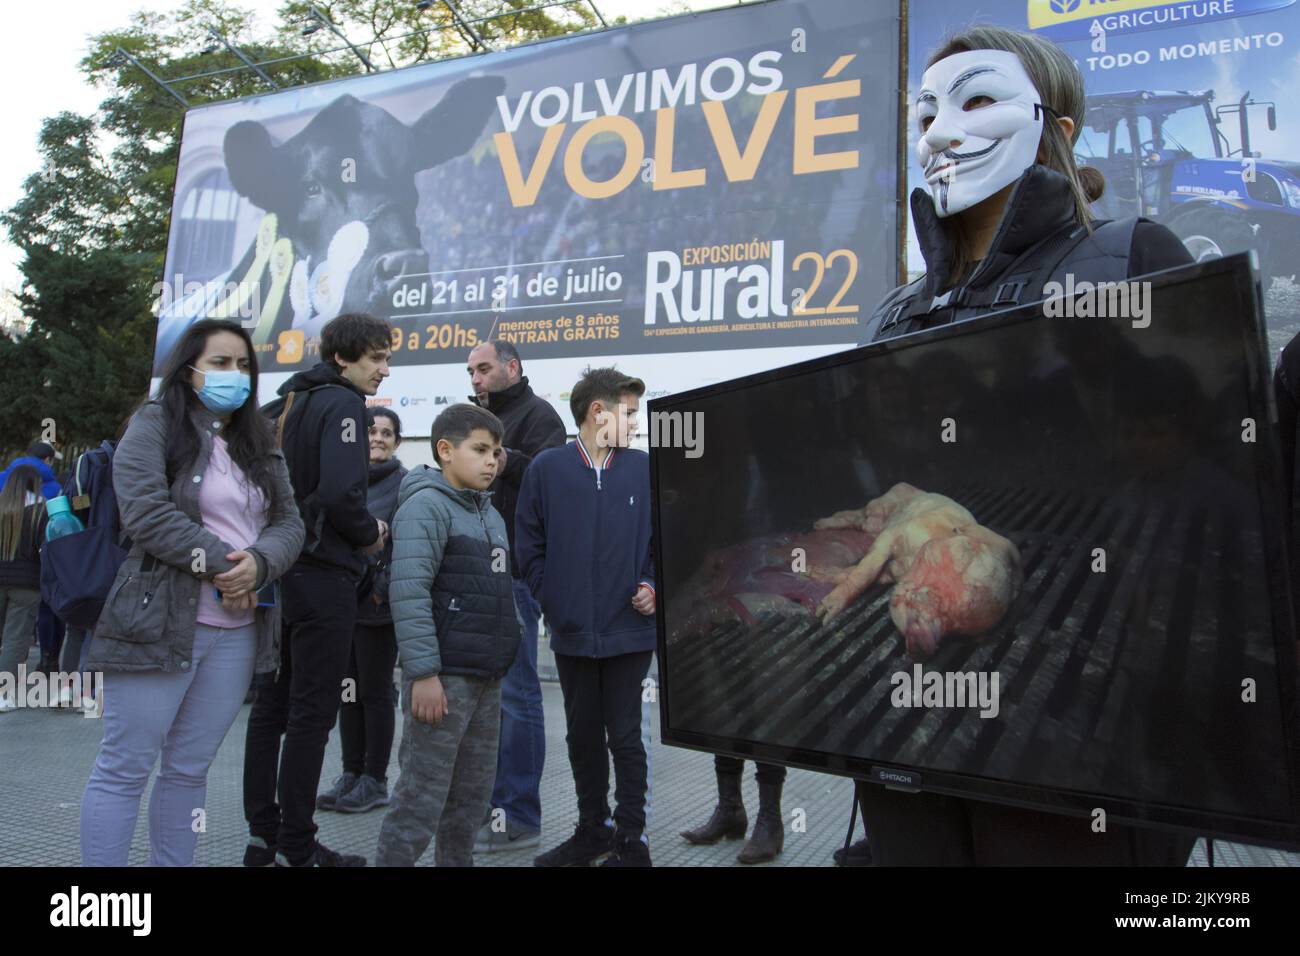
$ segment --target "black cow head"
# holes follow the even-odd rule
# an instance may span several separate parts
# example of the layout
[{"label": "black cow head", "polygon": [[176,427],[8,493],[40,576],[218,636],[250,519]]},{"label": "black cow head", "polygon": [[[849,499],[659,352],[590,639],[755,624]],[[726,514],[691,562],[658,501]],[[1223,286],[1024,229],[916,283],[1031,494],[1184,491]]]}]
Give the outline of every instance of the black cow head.
[{"label": "black cow head", "polygon": [[408,126],[382,108],[344,94],[325,107],[300,132],[278,146],[260,121],[240,121],[227,131],[224,142],[225,163],[234,188],[255,205],[278,216],[278,232],[292,240],[296,260],[308,260],[313,268],[327,258],[331,242],[345,225],[359,221],[368,228],[368,241],[348,280],[341,310],[372,310],[385,315],[391,308],[391,293],[398,275],[427,271],[427,254],[422,247],[415,217],[417,198],[414,175],[467,151],[485,126],[497,96],[506,86],[502,77],[473,77],[456,83],[439,102]]}]

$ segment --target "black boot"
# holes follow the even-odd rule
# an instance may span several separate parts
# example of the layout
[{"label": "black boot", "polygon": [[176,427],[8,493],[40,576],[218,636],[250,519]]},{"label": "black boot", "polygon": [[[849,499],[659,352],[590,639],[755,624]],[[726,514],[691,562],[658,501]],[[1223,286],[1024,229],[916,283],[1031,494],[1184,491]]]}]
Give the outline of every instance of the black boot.
[{"label": "black boot", "polygon": [[784,839],[783,821],[780,804],[783,782],[759,783],[760,806],[753,833],[736,859],[742,863],[758,863],[772,860],[782,852]]},{"label": "black boot", "polygon": [[741,796],[741,774],[716,773],[718,788],[718,803],[711,817],[702,827],[680,833],[688,842],[698,845],[713,845],[725,836],[728,840],[744,838],[748,822]]}]

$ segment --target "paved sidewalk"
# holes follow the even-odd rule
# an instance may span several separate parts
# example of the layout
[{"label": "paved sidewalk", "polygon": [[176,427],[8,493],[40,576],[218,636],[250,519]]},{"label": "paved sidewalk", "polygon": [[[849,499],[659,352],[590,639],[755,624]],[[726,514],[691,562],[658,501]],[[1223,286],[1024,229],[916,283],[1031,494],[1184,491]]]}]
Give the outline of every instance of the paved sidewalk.
[{"label": "paved sidewalk", "polygon": [[[78,865],[79,800],[99,745],[103,723],[61,711],[22,710],[0,717],[0,865]],[[729,840],[712,847],[691,847],[677,834],[707,819],[716,798],[711,755],[662,745],[658,739],[658,708],[653,706],[652,801],[649,834],[652,856],[657,866],[733,866],[742,842]],[[852,784],[846,779],[802,771],[790,771],[783,806],[787,829],[785,851],[771,866],[830,866],[832,850],[843,844],[851,804]],[[209,775],[206,833],[200,837],[196,858],[198,865],[236,866],[241,863],[246,834],[242,812],[242,764],[245,727],[250,707],[245,706],[223,745]],[[558,684],[543,683],[548,755],[542,783],[543,851],[569,836],[576,821],[573,785],[565,748],[562,698]],[[373,857],[383,809],[358,816],[319,812],[320,839],[332,848]],[[1218,841],[1215,845],[1217,865],[1300,866],[1300,855]],[[475,861],[483,865],[529,866],[537,850],[523,850],[481,856]],[[142,812],[129,861],[137,866],[147,861],[147,822]],[[323,776],[326,787],[341,770],[337,735],[332,733]],[[757,792],[750,763],[743,787],[751,822],[757,808]],[[789,832],[796,809],[804,810],[805,832]],[[1193,854],[1192,865],[1206,865],[1203,840]],[[390,784],[397,775],[395,742]],[[434,854],[427,852],[423,862],[430,865]]]}]

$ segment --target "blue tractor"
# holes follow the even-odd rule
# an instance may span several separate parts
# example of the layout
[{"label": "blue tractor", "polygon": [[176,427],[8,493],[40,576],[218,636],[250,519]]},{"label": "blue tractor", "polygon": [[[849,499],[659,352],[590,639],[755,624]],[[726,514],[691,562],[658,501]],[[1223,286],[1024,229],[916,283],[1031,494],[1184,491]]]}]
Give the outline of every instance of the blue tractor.
[{"label": "blue tractor", "polygon": [[[1120,218],[1139,214],[1163,223],[1177,234],[1197,261],[1254,248],[1259,254],[1265,290],[1276,275],[1293,278],[1300,268],[1300,162],[1263,159],[1250,148],[1248,109],[1266,106],[1268,130],[1276,130],[1275,104],[1250,100],[1248,91],[1238,102],[1213,108],[1214,91],[1197,91],[1125,91],[1088,96],[1084,129],[1075,147],[1077,159],[1100,170],[1108,181],[1105,193],[1096,205],[1103,218]],[[1221,128],[1224,115],[1237,115],[1240,147],[1234,150]]]}]

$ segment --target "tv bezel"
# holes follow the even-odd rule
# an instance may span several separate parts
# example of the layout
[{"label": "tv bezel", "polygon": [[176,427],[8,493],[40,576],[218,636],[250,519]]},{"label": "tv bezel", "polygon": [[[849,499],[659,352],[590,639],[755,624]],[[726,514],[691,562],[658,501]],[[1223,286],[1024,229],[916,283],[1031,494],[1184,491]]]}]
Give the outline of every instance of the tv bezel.
[{"label": "tv bezel", "polygon": [[[1276,430],[1277,418],[1263,318],[1263,296],[1254,252],[1246,252],[1137,277],[1155,289],[1225,274],[1230,275],[1241,307],[1235,311],[1246,369],[1248,405],[1257,422],[1254,463],[1264,545],[1264,556],[1281,715],[1281,730],[1292,814],[1289,822],[1164,803],[1126,799],[1087,791],[1050,787],[709,734],[675,728],[665,618],[661,608],[674,600],[664,574],[660,506],[660,448],[650,447],[654,558],[660,610],[656,615],[661,740],[669,745],[873,782],[876,771],[894,771],[912,779],[915,785],[905,788],[1081,817],[1103,807],[1108,821],[1300,850],[1300,770],[1297,759],[1297,648],[1286,543],[1282,529],[1291,521]],[[687,410],[690,403],[759,385],[857,363],[872,356],[976,334],[990,328],[1028,321],[1115,321],[1111,319],[1063,319],[1044,316],[1041,301],[942,326],[650,400],[649,415]]]}]

